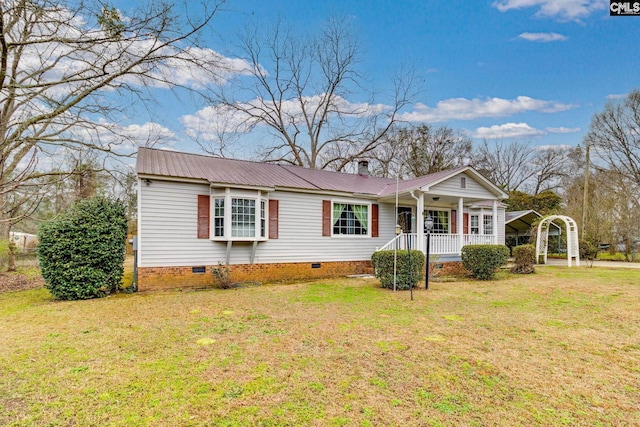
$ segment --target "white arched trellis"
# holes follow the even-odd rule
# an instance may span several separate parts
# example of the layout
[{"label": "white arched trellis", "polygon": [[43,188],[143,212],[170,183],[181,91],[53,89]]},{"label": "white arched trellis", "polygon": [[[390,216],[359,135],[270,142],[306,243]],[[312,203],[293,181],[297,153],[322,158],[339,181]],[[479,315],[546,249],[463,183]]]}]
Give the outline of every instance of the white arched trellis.
[{"label": "white arched trellis", "polygon": [[[561,220],[566,224],[567,248],[567,258],[568,266],[571,267],[572,259],[575,259],[575,265],[580,266],[579,253],[579,246],[577,226],[576,222],[572,218],[561,215],[552,215],[542,219],[538,226],[536,245],[536,261],[538,264],[540,255],[543,255],[545,265],[547,260],[549,225],[555,220]],[[541,252],[541,246],[543,246],[543,252]]]}]

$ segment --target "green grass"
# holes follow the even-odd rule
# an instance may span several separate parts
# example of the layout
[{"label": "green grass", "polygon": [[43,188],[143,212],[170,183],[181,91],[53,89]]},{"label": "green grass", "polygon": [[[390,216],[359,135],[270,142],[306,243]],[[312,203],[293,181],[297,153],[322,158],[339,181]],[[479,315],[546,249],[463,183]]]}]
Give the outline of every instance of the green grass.
[{"label": "green grass", "polygon": [[626,269],[539,267],[536,275],[516,276],[500,273],[501,280],[485,282],[465,281],[431,283],[429,291],[416,290],[412,302],[408,292],[393,292],[379,288],[376,280],[349,279],[227,290],[116,295],[104,299],[74,302],[53,301],[46,290],[0,293],[0,425],[16,426],[83,425],[146,426],[170,425],[261,426],[423,426],[640,425],[640,271]]}]

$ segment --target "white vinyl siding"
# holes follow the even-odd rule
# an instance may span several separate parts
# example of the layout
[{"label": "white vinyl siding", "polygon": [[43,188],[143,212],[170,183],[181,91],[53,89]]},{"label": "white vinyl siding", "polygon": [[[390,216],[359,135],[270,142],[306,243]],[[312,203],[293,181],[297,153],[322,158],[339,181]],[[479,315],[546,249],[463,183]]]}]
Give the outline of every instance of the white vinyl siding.
[{"label": "white vinyl siding", "polygon": [[498,228],[497,233],[498,240],[497,243],[500,244],[505,244],[505,208],[503,207],[498,207],[498,211],[497,209],[498,214],[497,227]]},{"label": "white vinyl siding", "polygon": [[209,188],[208,184],[187,184],[153,179],[148,186],[139,179],[139,242],[139,263],[140,267],[153,266],[176,266],[207,265],[211,259],[210,250],[212,244],[209,239],[197,239],[197,233],[198,195],[209,195]]},{"label": "white vinyl siding", "polygon": [[[429,188],[429,192],[436,194],[442,194],[473,199],[484,199],[491,200],[495,198],[495,195],[475,180],[468,176],[464,176],[457,175]],[[461,188],[461,177],[465,177],[465,188]]]},{"label": "white vinyl siding", "polygon": [[[139,230],[140,252],[139,267],[213,265],[226,262],[227,240],[197,239],[197,195],[209,194],[209,185],[153,180],[149,186],[139,182],[140,223]],[[311,194],[295,192],[275,191],[268,194],[268,198],[280,201],[278,218],[279,238],[257,242],[254,263],[353,261],[370,260],[372,253],[395,237],[395,204],[379,203],[379,237],[365,239],[360,236],[322,237],[322,200],[331,199],[331,195]],[[231,243],[230,264],[250,264],[253,241],[241,242],[235,241]],[[354,198],[348,202],[363,205],[371,205],[371,200]],[[215,230],[215,204],[212,204],[211,215],[212,230]],[[221,197],[216,189],[212,194],[212,200]],[[244,194],[232,193],[234,197],[243,198]],[[256,191],[246,193],[256,195]]]}]

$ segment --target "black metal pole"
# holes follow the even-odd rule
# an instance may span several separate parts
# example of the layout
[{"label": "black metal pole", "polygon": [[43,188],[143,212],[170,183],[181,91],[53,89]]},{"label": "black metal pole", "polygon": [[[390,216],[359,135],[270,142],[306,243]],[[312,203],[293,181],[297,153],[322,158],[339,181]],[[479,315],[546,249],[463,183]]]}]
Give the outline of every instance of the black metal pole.
[{"label": "black metal pole", "polygon": [[430,231],[427,231],[426,248],[425,270],[425,289],[429,290],[429,271],[430,249]]},{"label": "black metal pole", "polygon": [[[409,279],[410,291],[410,295],[412,302],[413,300],[413,287],[412,272],[411,251],[410,244],[407,245],[408,257]],[[411,219],[411,212],[405,212],[405,223],[407,227],[407,229],[410,229],[409,226]],[[408,234],[407,232],[407,236],[408,238]]]}]

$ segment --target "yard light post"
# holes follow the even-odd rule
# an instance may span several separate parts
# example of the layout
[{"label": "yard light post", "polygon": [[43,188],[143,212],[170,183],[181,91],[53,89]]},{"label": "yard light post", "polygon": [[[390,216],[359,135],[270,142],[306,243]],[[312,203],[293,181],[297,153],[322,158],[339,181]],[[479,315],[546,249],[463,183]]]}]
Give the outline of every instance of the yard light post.
[{"label": "yard light post", "polygon": [[426,231],[426,248],[425,271],[425,289],[429,289],[429,272],[430,250],[430,235],[434,225],[434,221],[430,215],[427,216],[424,222],[424,227]]}]

